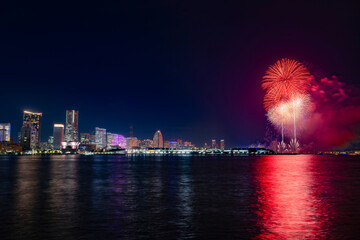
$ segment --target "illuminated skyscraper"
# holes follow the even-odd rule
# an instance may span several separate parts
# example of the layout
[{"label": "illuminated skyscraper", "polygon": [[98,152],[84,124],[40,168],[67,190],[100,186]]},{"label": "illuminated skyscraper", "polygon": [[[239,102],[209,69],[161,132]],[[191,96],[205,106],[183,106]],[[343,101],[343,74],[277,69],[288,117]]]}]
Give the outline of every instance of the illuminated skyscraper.
[{"label": "illuminated skyscraper", "polygon": [[0,126],[0,142],[10,142],[10,133],[11,127],[10,123],[1,123]]},{"label": "illuminated skyscraper", "polygon": [[225,148],[225,143],[224,139],[221,139],[220,142],[220,149],[224,150]]},{"label": "illuminated skyscraper", "polygon": [[[36,134],[29,137],[32,139],[31,146],[32,149],[37,148],[40,146],[41,132],[41,125],[42,113],[36,113],[28,111],[24,111],[23,118],[23,127],[27,127],[34,128],[30,131],[29,129],[23,130],[27,133]],[[20,142],[24,142],[24,138],[22,141],[20,138]]]},{"label": "illuminated skyscraper", "polygon": [[65,141],[68,142],[78,142],[78,111],[72,110],[67,110],[66,113],[66,122],[65,137]]},{"label": "illuminated skyscraper", "polygon": [[106,147],[106,129],[96,127],[95,130],[95,140],[96,148],[98,149],[102,149]]},{"label": "illuminated skyscraper", "polygon": [[53,131],[53,148],[56,149],[61,149],[61,145],[64,140],[64,125],[62,124],[54,124]]},{"label": "illuminated skyscraper", "polygon": [[153,147],[156,148],[163,148],[163,138],[161,133],[160,130],[157,130],[154,135],[153,140]]},{"label": "illuminated skyscraper", "polygon": [[217,144],[215,139],[213,139],[212,142],[212,148],[215,148],[213,149],[217,148]]},{"label": "illuminated skyscraper", "polygon": [[20,137],[20,144],[21,146],[24,151],[29,150],[35,149],[40,146],[37,141],[37,132],[35,128],[30,126],[23,126],[21,130]]}]

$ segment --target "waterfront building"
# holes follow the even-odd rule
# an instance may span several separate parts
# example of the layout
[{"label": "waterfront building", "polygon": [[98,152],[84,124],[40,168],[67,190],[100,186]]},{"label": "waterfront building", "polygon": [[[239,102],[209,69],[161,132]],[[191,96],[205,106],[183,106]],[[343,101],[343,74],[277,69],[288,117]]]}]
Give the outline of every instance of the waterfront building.
[{"label": "waterfront building", "polygon": [[95,139],[96,149],[102,149],[106,148],[106,129],[96,127],[95,130]]},{"label": "waterfront building", "polygon": [[[33,129],[31,130],[28,129],[24,130],[27,133],[31,133],[36,135],[30,137],[33,139],[31,145],[33,147],[32,149],[38,148],[40,146],[41,132],[41,127],[42,113],[37,113],[28,111],[24,111],[23,114],[23,127],[29,127]],[[20,138],[20,142],[27,142],[27,139],[26,141],[23,139],[21,140]],[[27,134],[23,135],[24,136]]]},{"label": "waterfront building", "polygon": [[214,149],[216,149],[218,147],[215,139],[214,140],[213,138],[211,147]]},{"label": "waterfront building", "polygon": [[48,141],[48,143],[52,150],[53,148],[54,150],[54,137],[53,136],[49,136]]},{"label": "waterfront building", "polygon": [[176,149],[177,147],[177,141],[169,141],[169,148],[171,148]]},{"label": "waterfront building", "polygon": [[106,143],[107,141],[106,148],[108,149],[112,149],[112,141],[115,136],[115,134],[108,132],[106,134]]},{"label": "waterfront building", "polygon": [[89,134],[91,133],[80,133],[80,143],[84,145],[88,145],[91,144],[92,140],[92,135]]},{"label": "waterfront building", "polygon": [[64,125],[62,124],[54,124],[53,129],[53,147],[55,149],[61,149],[62,143],[63,141],[64,143]]},{"label": "waterfront building", "polygon": [[138,142],[138,146],[141,148],[152,148],[153,146],[153,140],[151,139],[145,139],[143,140],[139,140]]},{"label": "waterfront building", "polygon": [[162,148],[164,147],[163,143],[163,139],[162,134],[160,130],[157,130],[154,135],[153,140],[153,147],[156,148]]},{"label": "waterfront building", "polygon": [[39,149],[42,151],[47,151],[52,150],[53,146],[53,145],[48,142],[41,142],[40,145]]},{"label": "waterfront building", "polygon": [[221,139],[220,142],[220,149],[223,150],[225,149],[225,143],[224,139]]},{"label": "waterfront building", "polygon": [[178,139],[177,142],[177,149],[181,149],[183,146],[183,141],[180,139]]},{"label": "waterfront building", "polygon": [[40,145],[37,140],[37,136],[38,136],[36,129],[36,128],[29,126],[23,126],[20,133],[20,145],[24,151],[29,150],[35,149],[40,146]]},{"label": "waterfront building", "polygon": [[117,149],[122,148],[122,149],[126,148],[127,143],[126,139],[123,135],[119,134],[107,133],[107,149]]},{"label": "waterfront building", "polygon": [[164,148],[170,148],[170,145],[168,140],[164,141]]},{"label": "waterfront building", "polygon": [[67,110],[66,113],[66,119],[65,138],[65,142],[78,142],[78,111],[72,110]]},{"label": "waterfront building", "polygon": [[129,137],[127,138],[126,139],[126,148],[128,149],[137,148],[139,147],[139,143],[140,141],[135,137]]},{"label": "waterfront building", "polygon": [[208,144],[205,142],[204,144],[204,148],[207,149],[209,148]]},{"label": "waterfront building", "polygon": [[0,142],[5,143],[5,142],[8,143],[10,142],[10,135],[11,127],[10,123],[0,123]]},{"label": "waterfront building", "polygon": [[192,149],[196,147],[191,143],[193,142],[185,141],[184,140],[183,147],[187,149]]}]

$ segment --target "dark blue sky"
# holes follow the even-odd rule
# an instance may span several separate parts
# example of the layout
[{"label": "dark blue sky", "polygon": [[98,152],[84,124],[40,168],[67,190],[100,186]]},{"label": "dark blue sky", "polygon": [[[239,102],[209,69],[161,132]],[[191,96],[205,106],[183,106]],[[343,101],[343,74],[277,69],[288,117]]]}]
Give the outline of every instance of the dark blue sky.
[{"label": "dark blue sky", "polygon": [[79,109],[79,132],[90,132],[97,126],[129,136],[129,124],[134,125],[134,135],[140,138],[151,138],[157,129],[161,130],[165,139],[180,138],[189,140],[202,145],[204,141],[210,142],[212,138],[224,138],[230,146],[240,146],[262,140],[265,130],[265,112],[262,105],[263,92],[260,85],[262,76],[267,67],[278,59],[284,57],[292,58],[306,63],[312,71],[325,75],[337,75],[344,81],[352,84],[358,81],[360,57],[359,5],[354,1],[314,1],[293,3],[272,1],[163,1],[113,1],[84,2],[66,1],[35,3],[28,1],[24,3],[0,3],[0,59],[1,107],[0,122],[10,122],[12,126],[12,135],[15,139],[21,126],[22,110],[26,109],[43,112],[42,139],[46,140],[52,133],[52,123],[65,121],[65,109]]}]

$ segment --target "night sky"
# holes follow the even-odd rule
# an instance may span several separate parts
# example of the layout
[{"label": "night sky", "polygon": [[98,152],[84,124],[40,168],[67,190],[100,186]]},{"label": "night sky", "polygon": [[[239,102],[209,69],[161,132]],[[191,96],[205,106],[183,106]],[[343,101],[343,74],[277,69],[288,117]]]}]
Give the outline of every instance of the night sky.
[{"label": "night sky", "polygon": [[16,140],[21,126],[23,109],[43,112],[42,140],[46,141],[52,130],[53,123],[65,123],[65,110],[70,109],[79,110],[79,132],[89,132],[100,126],[111,132],[129,135],[129,126],[133,124],[135,136],[139,138],[152,138],[155,131],[160,128],[165,139],[181,138],[202,146],[205,141],[210,142],[212,138],[225,139],[228,146],[243,146],[263,140],[265,132],[265,113],[262,102],[264,93],[261,87],[262,77],[268,66],[284,56],[306,63],[312,73],[324,76],[335,75],[348,84],[356,84],[360,71],[360,8],[356,1],[285,1],[281,2],[271,1],[175,1],[166,0],[162,1],[106,1],[75,3],[71,1],[49,1],[39,4],[29,1],[22,3],[11,1],[0,4],[0,55],[1,107],[0,122],[10,122],[12,126],[12,137]]}]

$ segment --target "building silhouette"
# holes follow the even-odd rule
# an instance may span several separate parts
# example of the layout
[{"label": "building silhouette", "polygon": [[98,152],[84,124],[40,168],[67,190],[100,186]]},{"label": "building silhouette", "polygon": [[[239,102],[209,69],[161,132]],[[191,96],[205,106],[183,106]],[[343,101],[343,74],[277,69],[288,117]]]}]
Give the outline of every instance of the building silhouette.
[{"label": "building silhouette", "polygon": [[95,130],[95,139],[96,149],[104,149],[106,146],[106,129],[96,127]]},{"label": "building silhouette", "polygon": [[[29,142],[31,149],[35,149],[39,147],[40,146],[41,134],[41,127],[42,113],[37,113],[28,111],[24,111],[23,114],[23,123],[21,132],[23,132],[20,137],[20,142],[22,142],[27,146]],[[22,139],[22,137],[26,137],[28,139]],[[32,134],[29,137],[28,134]]]},{"label": "building silhouette", "polygon": [[11,124],[9,123],[0,123],[0,142],[6,143],[4,142],[8,143],[10,142],[10,138]]},{"label": "building silhouette", "polygon": [[41,145],[37,142],[37,132],[35,128],[28,125],[29,126],[23,126],[20,133],[20,145],[24,151],[35,149]]},{"label": "building silhouette", "polygon": [[215,149],[218,147],[215,139],[213,139],[212,142],[211,146],[214,150]]},{"label": "building silhouette", "polygon": [[153,140],[153,147],[156,148],[162,148],[164,147],[163,142],[163,137],[160,130],[157,130],[154,135]]},{"label": "building silhouette", "polygon": [[61,149],[62,143],[64,140],[64,125],[62,124],[54,124],[53,129],[53,148],[56,149]]},{"label": "building silhouette", "polygon": [[66,119],[65,138],[65,142],[78,142],[78,111],[72,110],[67,110],[66,113]]},{"label": "building silhouette", "polygon": [[220,149],[223,150],[225,149],[225,143],[224,139],[221,139],[220,142]]}]

